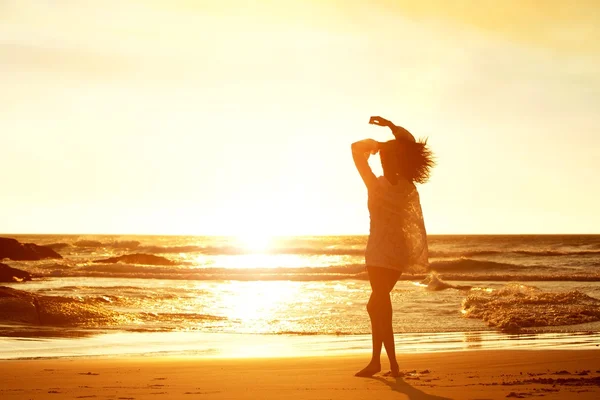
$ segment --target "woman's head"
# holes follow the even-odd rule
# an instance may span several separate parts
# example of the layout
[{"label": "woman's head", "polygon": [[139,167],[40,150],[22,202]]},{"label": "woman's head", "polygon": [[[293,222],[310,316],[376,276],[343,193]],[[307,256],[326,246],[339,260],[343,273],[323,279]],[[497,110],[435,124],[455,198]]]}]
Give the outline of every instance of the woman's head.
[{"label": "woman's head", "polygon": [[424,183],[429,179],[431,169],[435,164],[431,150],[427,147],[427,139],[416,141],[411,137],[401,138],[389,141],[381,144],[380,153],[380,157],[384,174],[390,183],[396,184],[399,179],[405,179],[411,182]]}]

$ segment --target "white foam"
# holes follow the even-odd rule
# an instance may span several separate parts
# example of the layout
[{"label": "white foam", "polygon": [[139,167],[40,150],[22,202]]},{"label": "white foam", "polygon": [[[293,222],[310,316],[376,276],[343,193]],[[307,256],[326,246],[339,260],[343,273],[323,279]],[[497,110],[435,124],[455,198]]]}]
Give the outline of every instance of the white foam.
[{"label": "white foam", "polygon": [[571,325],[600,321],[600,300],[584,294],[578,291],[558,292],[545,292],[535,287],[519,284],[509,284],[501,288],[493,291],[472,290],[462,304],[462,311],[465,317],[481,319],[491,327],[509,331],[515,331],[523,328]]}]

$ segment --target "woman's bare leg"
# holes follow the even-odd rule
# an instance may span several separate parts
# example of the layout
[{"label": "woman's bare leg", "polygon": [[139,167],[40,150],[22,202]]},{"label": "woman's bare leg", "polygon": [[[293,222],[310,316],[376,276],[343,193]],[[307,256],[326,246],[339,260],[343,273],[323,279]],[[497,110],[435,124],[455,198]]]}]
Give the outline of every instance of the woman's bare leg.
[{"label": "woman's bare leg", "polygon": [[386,351],[390,364],[390,374],[393,376],[399,376],[399,368],[395,353],[395,347],[392,320],[392,308],[390,294],[401,273],[389,270],[383,270],[380,268],[368,268],[372,292],[368,303],[367,308],[371,322],[372,340],[373,351],[371,360],[365,368],[355,374],[356,376],[365,377],[371,376],[381,371],[380,357],[382,346],[385,346]]},{"label": "woman's bare leg", "polygon": [[383,341],[381,329],[383,326],[383,322],[379,311],[380,303],[378,296],[375,292],[372,292],[368,303],[367,308],[371,323],[372,343],[372,358],[368,365],[363,369],[355,374],[355,376],[364,377],[371,376],[381,371],[380,357]]},{"label": "woman's bare leg", "polygon": [[395,343],[392,322],[392,306],[389,292],[386,293],[381,302],[381,316],[380,320],[381,324],[380,332],[383,344],[390,363],[390,374],[395,377],[399,375],[399,366],[396,358],[395,347]]}]

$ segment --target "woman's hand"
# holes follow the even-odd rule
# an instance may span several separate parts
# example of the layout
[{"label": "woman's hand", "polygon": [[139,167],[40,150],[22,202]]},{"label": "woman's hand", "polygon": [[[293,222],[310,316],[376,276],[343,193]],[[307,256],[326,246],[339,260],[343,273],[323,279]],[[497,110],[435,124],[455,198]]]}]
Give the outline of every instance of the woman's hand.
[{"label": "woman's hand", "polygon": [[387,127],[393,127],[394,125],[392,122],[386,119],[379,116],[372,116],[371,118],[370,116],[369,124],[372,124]]},{"label": "woman's hand", "polygon": [[377,116],[372,116],[369,121],[369,123],[381,126],[389,127],[391,129],[394,136],[397,139],[409,140],[410,141],[415,142],[414,136],[407,130],[401,126],[397,126],[390,121],[384,118]]}]

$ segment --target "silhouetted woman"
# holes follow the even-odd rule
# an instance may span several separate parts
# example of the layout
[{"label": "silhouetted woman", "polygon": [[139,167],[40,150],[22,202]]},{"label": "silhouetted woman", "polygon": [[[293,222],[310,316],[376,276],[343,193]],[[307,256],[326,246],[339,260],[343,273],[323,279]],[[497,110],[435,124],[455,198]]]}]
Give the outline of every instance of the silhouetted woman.
[{"label": "silhouetted woman", "polygon": [[[365,260],[372,292],[367,307],[371,322],[373,352],[371,362],[355,376],[371,376],[381,370],[380,357],[382,344],[385,348],[390,364],[390,376],[399,376],[399,367],[396,359],[390,293],[403,272],[426,272],[428,265],[428,250],[426,232],[423,219],[419,195],[414,183],[423,183],[427,181],[434,162],[425,141],[416,141],[411,133],[381,117],[371,117],[369,123],[389,127],[396,139],[382,143],[369,138],[352,144],[352,151],[354,162],[368,190],[368,207],[370,215],[370,232],[365,255]],[[368,163],[369,155],[379,152],[383,171],[383,177],[375,177]]]}]

